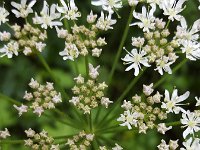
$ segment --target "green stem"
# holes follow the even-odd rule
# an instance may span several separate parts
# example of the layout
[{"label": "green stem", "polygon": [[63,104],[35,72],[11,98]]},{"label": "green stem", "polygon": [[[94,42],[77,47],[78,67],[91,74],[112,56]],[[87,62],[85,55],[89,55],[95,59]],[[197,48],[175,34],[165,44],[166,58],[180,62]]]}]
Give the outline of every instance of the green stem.
[{"label": "green stem", "polygon": [[[159,80],[154,84],[154,88],[158,87],[158,86],[164,82],[170,75],[168,74],[166,74],[162,76],[160,80]],[[180,62],[177,66],[173,68],[172,73],[174,73],[182,67],[187,61],[187,59],[184,59],[184,60]]]},{"label": "green stem", "polygon": [[176,121],[174,122],[166,123],[166,126],[177,126],[181,125],[181,122],[180,121]]},{"label": "green stem", "polygon": [[21,105],[23,103],[16,101],[18,100],[15,100],[1,93],[0,92],[0,97],[1,97],[6,100],[7,100],[12,103],[17,105]]},{"label": "green stem", "polygon": [[[117,100],[114,105],[110,108],[108,113],[104,116],[102,120],[100,121],[99,126],[104,125],[106,123],[108,123],[106,119],[108,118],[112,111],[114,111],[116,107],[124,98],[128,93],[134,86],[140,78],[147,68],[143,68],[145,69],[141,69],[143,70],[139,72],[141,73],[133,79],[129,85],[124,91],[121,95]],[[116,116],[112,117],[113,118]],[[113,119],[108,119],[111,120]]]},{"label": "green stem", "polygon": [[119,48],[118,48],[116,56],[112,67],[111,71],[109,75],[108,81],[108,85],[111,83],[114,73],[116,69],[116,67],[120,57],[124,44],[127,37],[130,26],[129,26],[132,20],[133,16],[132,14],[134,10],[134,7],[132,7],[129,15],[128,21],[127,21],[125,29],[123,33],[122,40],[121,40]]},{"label": "green stem", "polygon": [[0,144],[23,144],[24,142],[24,140],[2,140],[1,142],[0,140]]},{"label": "green stem", "polygon": [[72,63],[74,63],[75,73],[77,77],[79,74],[79,70],[78,65],[76,60]]},{"label": "green stem", "polygon": [[170,21],[169,19],[166,25],[165,29],[167,29],[170,23]]},{"label": "green stem", "polygon": [[89,65],[88,56],[85,56],[85,63],[86,75],[87,79],[89,75]]}]

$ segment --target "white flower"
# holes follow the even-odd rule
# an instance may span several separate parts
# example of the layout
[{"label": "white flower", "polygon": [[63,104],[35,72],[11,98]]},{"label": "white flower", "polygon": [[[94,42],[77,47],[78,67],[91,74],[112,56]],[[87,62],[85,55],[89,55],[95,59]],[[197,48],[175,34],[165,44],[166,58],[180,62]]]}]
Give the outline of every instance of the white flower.
[{"label": "white flower", "polygon": [[44,111],[43,107],[39,106],[37,106],[36,108],[35,106],[33,113],[34,113],[40,117],[41,115]]},{"label": "white flower", "polygon": [[113,29],[112,24],[113,26],[116,22],[116,20],[113,20],[112,17],[112,13],[109,12],[108,16],[104,16],[106,15],[102,12],[101,11],[101,16],[97,21],[96,26],[98,29],[106,31],[110,29]]},{"label": "white flower", "polygon": [[170,150],[175,150],[179,147],[178,142],[178,140],[170,140],[169,143]]},{"label": "white flower", "polygon": [[182,95],[180,96],[178,96],[178,90],[176,89],[174,89],[172,95],[171,99],[170,100],[169,91],[165,90],[165,97],[164,102],[162,102],[161,108],[163,108],[167,110],[167,113],[174,112],[176,114],[177,114],[181,111],[184,112],[186,111],[182,108],[178,106],[182,105],[184,104],[178,104],[181,102],[185,100],[189,97],[190,92],[188,91]]},{"label": "white flower", "polygon": [[128,0],[128,4],[131,6],[136,6],[139,2],[141,0]]},{"label": "white flower", "polygon": [[76,106],[77,105],[78,105],[80,101],[79,97],[72,97],[72,99],[68,101],[71,103]]},{"label": "white flower", "polygon": [[150,94],[154,91],[153,87],[153,83],[152,83],[149,85],[148,86],[143,84],[143,93],[147,96],[152,95]]},{"label": "white flower", "polygon": [[196,42],[198,40],[199,36],[198,32],[200,31],[200,19],[196,20],[193,24],[192,27],[188,27],[187,23],[184,17],[182,17],[180,21],[181,25],[176,27],[178,28],[177,29],[176,36],[178,40],[178,41],[182,42],[182,38],[184,42],[184,40],[190,41],[194,41]]},{"label": "white flower", "polygon": [[169,150],[169,145],[167,145],[165,141],[162,139],[160,145],[159,145],[156,147],[160,150]]},{"label": "white flower", "polygon": [[185,138],[188,136],[186,135],[193,134],[194,136],[194,133],[200,131],[200,117],[196,116],[197,115],[193,112],[190,112],[188,109],[188,111],[182,114],[182,119],[180,120],[183,125],[185,125],[182,127],[187,127],[185,131],[183,133],[183,138]]},{"label": "white flower", "polygon": [[28,138],[29,137],[31,137],[29,138],[34,137],[35,133],[35,131],[30,128],[27,130],[25,130],[25,132]]},{"label": "white flower", "polygon": [[200,43],[190,41],[186,41],[182,43],[183,47],[181,47],[183,53],[186,53],[186,58],[191,59],[189,60],[196,61],[198,59],[200,59]]},{"label": "white flower", "polygon": [[187,0],[177,0],[179,1],[175,0],[162,0],[164,1],[160,4],[160,8],[163,9],[164,13],[164,15],[170,16],[167,18],[172,21],[174,21],[174,19],[180,21],[180,20],[182,16],[178,14],[185,8],[182,8],[183,3]]},{"label": "white flower", "polygon": [[31,79],[31,80],[29,84],[29,85],[32,89],[36,89],[39,88],[40,84],[35,80],[32,78]]},{"label": "white flower", "polygon": [[27,6],[26,2],[27,4],[27,0],[21,0],[21,4],[19,4],[15,2],[11,2],[11,5],[15,8],[17,9],[14,9],[10,10],[14,13],[17,18],[22,17],[22,18],[26,18],[27,17],[29,13],[33,13],[32,7],[33,7],[36,2],[36,0],[32,0]]},{"label": "white flower", "polygon": [[200,106],[200,97],[198,98],[199,97],[195,97],[195,98],[197,102],[195,106]]},{"label": "white flower", "polygon": [[126,110],[130,110],[132,107],[133,106],[131,102],[129,101],[124,100],[123,103],[124,104],[120,106]]},{"label": "white flower", "polygon": [[112,148],[112,150],[123,150],[123,148],[119,145],[116,143],[115,142],[115,147]]},{"label": "white flower", "polygon": [[60,38],[66,38],[68,34],[68,31],[62,28],[60,30],[57,26],[55,27],[57,32],[57,36]]},{"label": "white flower", "polygon": [[92,0],[92,5],[98,6],[102,6],[103,9],[109,12],[112,12],[118,10],[118,9],[123,7],[122,4],[122,0]]},{"label": "white flower", "polygon": [[18,111],[19,116],[20,116],[24,113],[28,111],[28,106],[22,104],[22,105],[18,107],[17,105],[13,105],[16,110]]},{"label": "white flower", "polygon": [[73,79],[75,80],[77,84],[83,84],[84,83],[84,79],[81,75],[80,73],[79,76]]},{"label": "white flower", "polygon": [[9,41],[11,37],[11,34],[9,32],[3,31],[4,32],[0,32],[0,41]]},{"label": "white flower", "polygon": [[146,8],[144,5],[142,8],[142,13],[138,13],[134,11],[133,14],[133,16],[137,19],[141,21],[142,22],[136,22],[129,25],[132,26],[136,25],[143,29],[144,32],[149,32],[150,29],[154,29],[155,27],[155,19],[154,15],[153,15],[156,9],[156,5],[152,4],[151,3],[151,7],[152,7],[150,11],[148,13]]},{"label": "white flower", "polygon": [[169,61],[171,59],[169,57],[163,56],[163,57],[157,60],[156,61],[157,68],[153,70],[158,70],[158,71],[162,76],[163,74],[163,70],[169,74],[172,74],[172,69],[171,71],[170,65],[174,63]]},{"label": "white flower", "polygon": [[110,101],[109,98],[103,97],[101,99],[101,105],[106,106],[104,107],[108,108],[108,105],[114,102],[112,101]]},{"label": "white flower", "polygon": [[46,45],[46,44],[42,42],[39,42],[35,43],[35,45],[36,49],[40,52],[42,52],[42,51]]},{"label": "white flower", "polygon": [[1,57],[7,56],[8,58],[12,58],[13,56],[13,54],[17,56],[18,56],[19,44],[18,43],[14,41],[10,41],[6,46],[5,44],[3,48],[0,48],[0,53],[2,53],[4,54],[0,56]]},{"label": "white flower", "polygon": [[0,16],[0,26],[1,24],[2,23],[6,23],[8,20],[7,15],[8,17],[9,13],[4,7],[0,7],[0,13],[1,11]]},{"label": "white flower", "polygon": [[1,139],[5,139],[9,136],[11,136],[7,128],[6,127],[4,131],[0,131],[0,139],[3,138]]},{"label": "white flower", "polygon": [[36,24],[41,24],[41,27],[45,29],[47,29],[48,25],[51,29],[54,26],[61,26],[62,24],[63,23],[59,21],[55,21],[55,19],[59,19],[61,15],[60,13],[56,13],[56,5],[54,4],[51,5],[50,10],[49,7],[46,1],[44,1],[43,8],[41,12],[40,13],[41,17],[40,15],[39,17],[37,13],[35,13],[35,18],[33,18],[33,22]]},{"label": "white flower", "polygon": [[200,139],[196,138],[193,140],[192,141],[192,137],[191,137],[185,142],[183,142],[183,144],[185,148],[180,148],[180,150],[199,150],[200,148]]},{"label": "white flower", "polygon": [[52,99],[52,100],[54,103],[58,103],[62,102],[61,93],[59,93],[59,94],[54,96]]},{"label": "white flower", "polygon": [[158,123],[157,130],[158,132],[162,134],[165,134],[165,132],[173,128],[171,127],[173,126],[166,127],[165,123],[160,123],[159,125]]},{"label": "white flower", "polygon": [[101,55],[102,49],[97,48],[93,48],[95,49],[92,49],[92,56],[97,57],[99,57]]},{"label": "white flower", "polygon": [[66,4],[64,0],[60,0],[61,3],[63,7],[61,7],[57,6],[57,10],[61,13],[65,15],[61,18],[61,19],[65,18],[69,20],[77,20],[78,17],[81,17],[81,13],[79,11],[78,13],[78,8],[76,6],[74,2],[74,0],[70,0],[68,4]]},{"label": "white flower", "polygon": [[89,15],[87,15],[87,22],[90,23],[94,23],[96,21],[97,17],[96,13],[94,16],[92,9]]},{"label": "white flower", "polygon": [[23,51],[24,55],[28,55],[32,53],[32,51],[30,47],[25,47]]},{"label": "white flower", "polygon": [[74,59],[78,57],[79,56],[79,52],[78,49],[75,44],[65,42],[65,49],[63,51],[59,52],[59,55],[63,56],[63,60],[67,60],[68,59],[74,61]]},{"label": "white flower", "polygon": [[137,112],[133,112],[129,110],[125,111],[124,110],[124,114],[120,114],[120,117],[116,120],[119,121],[124,122],[119,125],[122,126],[127,126],[129,130],[132,129],[132,125],[133,126],[137,127],[137,120],[138,122],[137,117],[138,119],[139,115]]},{"label": "white flower", "polygon": [[59,144],[55,145],[51,145],[51,146],[50,150],[60,150],[59,145]]},{"label": "white flower", "polygon": [[148,65],[148,60],[146,56],[145,58],[146,52],[144,50],[140,50],[138,54],[138,50],[137,49],[133,49],[131,50],[133,51],[129,52],[126,50],[128,54],[125,54],[127,55],[123,58],[122,59],[126,65],[128,64],[132,64],[128,67],[127,67],[125,71],[128,71],[134,68],[135,71],[134,74],[136,77],[139,73],[139,69],[141,69],[141,65],[139,64],[141,64],[147,67],[150,67],[149,63]]},{"label": "white flower", "polygon": [[99,64],[95,69],[94,66],[91,64],[89,64],[89,75],[92,79],[96,79],[99,75],[98,70],[100,68]]}]

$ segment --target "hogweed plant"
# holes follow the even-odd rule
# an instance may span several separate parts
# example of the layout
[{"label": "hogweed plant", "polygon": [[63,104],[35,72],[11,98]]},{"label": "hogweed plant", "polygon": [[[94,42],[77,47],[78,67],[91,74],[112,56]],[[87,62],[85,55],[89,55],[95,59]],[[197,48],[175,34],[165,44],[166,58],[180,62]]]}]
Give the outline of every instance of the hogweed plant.
[{"label": "hogweed plant", "polygon": [[[200,57],[200,45],[199,41],[200,19],[196,19],[192,25],[188,25],[187,18],[182,13],[189,8],[191,2],[195,3],[196,9],[200,8],[199,0],[92,0],[91,4],[94,9],[88,12],[87,16],[83,14],[76,4],[78,1],[70,0],[46,1],[29,0],[13,1],[1,1],[0,12],[0,38],[1,44],[0,53],[1,59],[14,59],[20,55],[30,58],[35,57],[43,66],[47,73],[50,81],[43,83],[41,78],[34,76],[30,80],[24,95],[20,95],[23,100],[14,99],[2,93],[0,94],[1,100],[8,100],[12,105],[11,110],[17,113],[20,121],[31,126],[25,129],[13,129],[8,126],[0,130],[0,149],[23,149],[22,147],[35,150],[57,150],[61,149],[80,150],[94,149],[99,150],[141,149],[127,146],[126,139],[134,133],[138,137],[142,134],[147,135],[152,131],[157,132],[161,138],[159,143],[152,149],[167,150],[200,150],[200,140],[199,136],[200,130],[200,98],[190,96],[192,92],[186,91],[182,93],[175,87],[172,92],[158,88],[164,81],[178,70],[188,61],[197,61]],[[64,49],[60,49],[58,53],[61,63],[72,65],[76,73],[71,73],[74,79],[72,88],[63,88],[62,83],[50,67],[45,58],[45,52],[49,47],[48,38],[61,39],[59,45],[64,45]],[[131,10],[129,14],[125,10],[127,21],[122,34],[117,35],[121,41],[115,45],[119,46],[109,58],[112,63],[109,74],[101,71],[104,64],[101,60],[105,54],[104,47],[112,44],[107,38],[108,34],[114,34],[111,30],[117,30],[117,25],[122,19],[123,7]],[[47,129],[37,128],[31,125],[30,121],[36,120],[46,116],[49,122],[59,122],[73,132],[71,135],[63,130],[62,135],[51,136]],[[114,85],[119,86],[114,77],[118,67],[125,65],[123,70],[132,72],[130,76],[125,77],[128,73],[118,74],[121,80],[131,77],[131,81],[124,88],[120,88],[120,93],[116,92],[116,96],[110,97]],[[160,75],[160,79],[154,83],[150,80],[146,81],[142,80],[142,75],[150,74],[149,67]],[[132,96],[128,95],[140,80],[144,86],[137,85],[138,93],[133,91]],[[174,127],[178,132],[178,136],[169,136],[166,132],[174,131]],[[128,39],[128,32],[135,29],[138,34],[131,34],[132,38]],[[31,120],[27,118],[32,112],[34,116]],[[41,10],[35,8],[43,2]],[[137,137],[130,139],[137,142]],[[177,86],[172,83],[171,87]],[[84,20],[82,25],[80,20]],[[54,32],[53,36],[50,31]]]}]

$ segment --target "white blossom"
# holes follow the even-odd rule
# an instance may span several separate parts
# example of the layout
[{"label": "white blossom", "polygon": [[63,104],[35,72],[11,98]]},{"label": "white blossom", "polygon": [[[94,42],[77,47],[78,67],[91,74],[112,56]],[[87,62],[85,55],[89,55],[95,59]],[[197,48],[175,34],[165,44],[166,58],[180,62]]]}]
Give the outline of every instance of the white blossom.
[{"label": "white blossom", "polygon": [[158,70],[158,71],[162,76],[163,74],[163,70],[169,74],[172,74],[172,69],[171,71],[170,65],[174,63],[172,62],[171,62],[169,57],[163,56],[163,57],[157,60],[156,59],[156,64],[157,68],[153,70]]},{"label": "white blossom", "polygon": [[106,31],[110,29],[113,29],[112,24],[113,26],[116,22],[116,20],[112,19],[112,14],[110,11],[109,14],[107,16],[103,13],[105,12],[101,12],[101,16],[97,21],[96,26],[98,29]]},{"label": "white blossom", "polygon": [[71,101],[70,99],[69,102],[76,106],[77,105],[79,104],[80,100],[80,98],[78,97],[72,97]]},{"label": "white blossom", "polygon": [[54,103],[58,103],[62,102],[61,93],[58,93],[58,95],[55,95],[52,99],[52,100]]},{"label": "white blossom", "polygon": [[39,17],[37,13],[35,13],[35,18],[33,18],[33,22],[36,24],[41,24],[41,27],[45,29],[47,29],[48,25],[51,29],[54,26],[61,26],[62,24],[63,23],[55,19],[59,19],[61,15],[61,14],[56,12],[56,5],[54,4],[51,5],[49,9],[49,6],[46,1],[44,1],[43,8],[41,12],[40,11],[40,15]]},{"label": "white blossom", "polygon": [[129,101],[124,100],[122,105],[120,106],[126,110],[130,110],[132,107],[133,106],[131,102]]},{"label": "white blossom", "polygon": [[11,136],[7,128],[5,128],[5,130],[0,131],[0,139],[5,139],[9,136]]},{"label": "white blossom", "polygon": [[0,7],[0,13],[1,11],[0,16],[0,26],[1,24],[1,23],[5,23],[10,19],[7,18],[9,14],[9,13],[4,7]]},{"label": "white blossom", "polygon": [[185,138],[188,136],[186,135],[193,134],[196,132],[200,131],[200,117],[196,116],[197,115],[193,112],[190,112],[188,109],[188,111],[182,114],[182,117],[181,122],[184,126],[182,127],[187,127],[185,131],[183,133],[183,137]]},{"label": "white blossom", "polygon": [[195,138],[194,141],[191,136],[186,142],[183,142],[183,144],[185,148],[180,148],[180,150],[199,150],[200,148],[200,139],[199,138]]},{"label": "white blossom", "polygon": [[94,16],[92,9],[89,15],[87,15],[87,22],[90,23],[94,23],[96,21],[97,17],[96,13]]},{"label": "white blossom", "polygon": [[150,94],[154,91],[153,87],[153,83],[149,84],[151,85],[144,85],[143,83],[143,93],[147,96],[152,95]]},{"label": "white blossom", "polygon": [[123,150],[123,148],[119,145],[116,143],[115,142],[115,147],[112,148],[112,150]]},{"label": "white blossom", "polygon": [[108,108],[108,105],[114,102],[112,101],[110,101],[109,98],[103,97],[101,99],[101,105],[106,106],[104,107]]},{"label": "white blossom", "polygon": [[174,21],[174,19],[180,21],[180,20],[182,16],[178,14],[185,8],[182,8],[183,2],[184,4],[186,0],[177,0],[179,1],[173,0],[162,0],[164,1],[160,4],[160,8],[163,9],[164,13],[162,14],[169,16],[168,19],[172,21]]},{"label": "white blossom", "polygon": [[0,32],[0,41],[9,41],[11,37],[11,36],[10,32],[2,31],[4,32]]},{"label": "white blossom", "polygon": [[36,108],[35,106],[33,113],[34,113],[40,117],[41,115],[44,111],[43,107],[39,106],[37,106]]},{"label": "white blossom", "polygon": [[165,140],[162,139],[160,145],[159,145],[156,147],[160,150],[170,150],[169,147],[168,143],[167,145],[165,141]]},{"label": "white blossom", "polygon": [[125,111],[124,110],[124,114],[120,114],[120,117],[116,120],[119,121],[124,122],[119,125],[122,126],[127,126],[129,130],[132,129],[132,125],[133,126],[137,127],[137,120],[138,122],[137,117],[138,119],[139,115],[137,112],[133,112],[129,110]]},{"label": "white blossom", "polygon": [[18,107],[17,105],[13,105],[16,110],[18,111],[19,116],[20,116],[24,113],[28,111],[28,106],[22,104],[22,105]]},{"label": "white blossom", "polygon": [[200,106],[200,97],[198,98],[199,97],[195,97],[196,101],[197,101],[195,106]]},{"label": "white blossom", "polygon": [[25,130],[25,132],[28,138],[29,137],[31,137],[29,138],[34,137],[35,133],[35,131],[30,128],[27,130]]},{"label": "white blossom", "polygon": [[27,14],[33,13],[32,7],[33,7],[36,2],[36,0],[32,0],[27,6],[26,2],[27,4],[27,0],[21,0],[21,4],[19,4],[17,3],[12,1],[11,4],[15,9],[10,10],[15,14],[15,15],[17,18],[21,17],[23,18],[25,18],[29,15]]},{"label": "white blossom", "polygon": [[1,55],[0,56],[1,57],[7,56],[8,58],[12,58],[13,56],[13,54],[17,56],[18,56],[19,44],[18,43],[14,41],[10,41],[7,45],[4,45],[4,47],[0,48],[0,53],[4,53]]},{"label": "white blossom", "polygon": [[31,80],[29,84],[29,85],[32,89],[36,89],[39,88],[40,84],[35,80],[32,78],[31,79]]},{"label": "white blossom", "polygon": [[165,95],[164,102],[162,102],[161,108],[163,108],[167,110],[167,113],[174,112],[176,114],[178,114],[180,111],[185,112],[185,110],[179,106],[184,104],[180,104],[180,102],[182,102],[188,98],[190,93],[189,91],[188,91],[182,95],[180,96],[178,96],[178,90],[176,89],[174,89],[172,95],[171,99],[170,100],[169,91],[165,90]]},{"label": "white blossom", "polygon": [[63,60],[69,60],[67,59],[74,61],[74,59],[78,57],[80,52],[78,50],[77,46],[75,44],[71,43],[69,43],[65,42],[65,49],[63,51],[59,52],[59,55],[63,56]]},{"label": "white blossom", "polygon": [[125,54],[127,55],[123,58],[122,59],[124,62],[124,64],[128,65],[130,64],[129,68],[128,66],[125,71],[129,71],[129,70],[133,69],[135,70],[134,74],[136,77],[139,73],[140,68],[141,70],[141,65],[139,64],[141,64],[147,67],[150,67],[149,63],[148,65],[148,60],[146,56],[145,57],[146,53],[144,50],[140,50],[138,54],[138,50],[137,49],[133,49],[131,50],[133,51],[129,52],[126,50],[128,54]]},{"label": "white blossom", "polygon": [[77,20],[78,17],[81,17],[81,13],[79,12],[77,7],[74,2],[74,0],[72,0],[68,1],[68,4],[66,4],[64,0],[60,0],[61,3],[63,7],[61,7],[57,6],[57,10],[61,13],[65,15],[61,18],[61,19],[65,18],[69,20]]},{"label": "white blossom", "polygon": [[132,26],[136,25],[143,29],[144,32],[148,32],[151,30],[149,29],[154,29],[155,27],[155,19],[154,15],[153,15],[156,9],[156,5],[152,4],[151,3],[151,7],[152,7],[150,11],[148,13],[146,8],[144,5],[142,8],[142,13],[138,13],[134,11],[133,14],[133,16],[137,19],[141,21],[142,22],[136,22],[129,25]]},{"label": "white blossom", "polygon": [[173,126],[166,127],[165,123],[159,123],[157,127],[157,131],[162,134],[165,134],[165,132],[173,128],[171,127]]},{"label": "white blossom", "polygon": [[118,10],[118,9],[123,7],[122,4],[122,0],[92,0],[92,5],[98,6],[102,6],[103,9],[109,12],[114,12],[112,11]]},{"label": "white blossom", "polygon": [[186,58],[191,59],[189,60],[196,61],[198,59],[200,59],[200,43],[190,41],[186,41],[182,43],[183,47],[181,47],[183,53],[186,53]]},{"label": "white blossom", "polygon": [[177,149],[179,145],[178,144],[178,140],[170,140],[169,143],[170,150],[176,150]]},{"label": "white blossom", "polygon": [[94,66],[91,64],[89,64],[89,75],[92,79],[96,79],[99,75],[98,70],[100,68],[99,64],[95,69]]}]

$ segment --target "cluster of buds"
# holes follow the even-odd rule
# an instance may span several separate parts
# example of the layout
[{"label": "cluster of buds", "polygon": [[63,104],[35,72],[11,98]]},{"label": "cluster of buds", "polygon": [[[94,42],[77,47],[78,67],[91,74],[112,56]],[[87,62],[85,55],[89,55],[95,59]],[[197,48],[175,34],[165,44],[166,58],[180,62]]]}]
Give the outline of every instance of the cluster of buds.
[{"label": "cluster of buds", "polygon": [[10,136],[10,134],[7,128],[5,128],[5,130],[0,131],[0,140],[3,139],[5,139]]},{"label": "cluster of buds", "polygon": [[159,145],[156,147],[160,150],[175,150],[179,147],[178,142],[178,140],[170,140],[168,144],[167,144],[165,140],[162,139],[160,145]]},{"label": "cluster of buds", "polygon": [[24,55],[28,55],[34,52],[34,50],[36,50],[40,52],[42,52],[42,51],[46,45],[44,42],[47,37],[47,34],[45,29],[43,33],[39,28],[36,28],[34,27],[28,23],[26,23],[23,27],[23,28],[16,24],[12,26],[11,26],[14,31],[14,37],[15,37],[17,42],[19,45],[19,49],[23,51]]},{"label": "cluster of buds", "polygon": [[127,126],[129,128],[127,129],[132,129],[132,125],[133,126],[139,129],[139,133],[146,133],[147,129],[152,129],[156,127],[160,133],[164,134],[167,130],[171,129],[171,127],[166,127],[164,123],[156,124],[156,122],[162,121],[166,119],[167,119],[167,114],[165,110],[158,106],[161,105],[161,98],[164,96],[157,92],[156,94],[152,95],[153,91],[155,90],[151,87],[153,87],[153,83],[148,86],[144,85],[143,87],[143,91],[144,95],[139,97],[136,93],[136,95],[132,97],[132,101],[133,102],[124,100],[123,104],[121,107],[126,110],[124,112],[117,120],[123,122],[123,123],[119,125],[123,126]]},{"label": "cluster of buds", "polygon": [[99,57],[101,54],[102,50],[100,47],[104,46],[107,44],[105,40],[105,38],[99,37],[98,38],[98,33],[101,31],[95,23],[96,21],[97,15],[94,15],[91,11],[90,15],[87,16],[87,21],[90,25],[90,27],[89,28],[83,25],[79,26],[75,24],[72,28],[71,26],[72,33],[69,33],[67,30],[63,29],[56,28],[58,37],[61,38],[65,39],[65,46],[64,50],[59,53],[63,58],[65,60],[70,59],[68,60],[73,60],[79,56],[80,55],[85,56],[89,54],[90,54],[95,57]]},{"label": "cluster of buds", "polygon": [[75,135],[71,138],[68,139],[66,144],[69,148],[71,150],[87,150],[94,138],[94,134],[88,133],[88,135],[85,131],[81,131],[81,132],[78,133],[80,134]]},{"label": "cluster of buds", "polygon": [[89,64],[89,78],[87,81],[80,75],[73,79],[76,81],[76,85],[72,88],[73,94],[77,96],[72,97],[72,99],[68,101],[71,103],[79,109],[84,111],[84,114],[89,114],[91,109],[94,108],[98,107],[99,103],[107,108],[110,103],[113,103],[108,98],[104,96],[104,91],[107,87],[108,86],[104,83],[106,82],[99,83],[97,82],[97,78],[99,74],[98,72],[98,68],[101,66],[97,66],[95,69],[93,66],[94,65]]},{"label": "cluster of buds", "polygon": [[40,150],[38,149],[45,150],[59,150],[59,144],[57,145],[52,144],[54,143],[54,139],[52,137],[48,136],[48,134],[45,130],[41,131],[43,132],[37,133],[33,130],[30,128],[27,130],[25,130],[26,136],[29,138],[26,140],[24,140],[24,145],[34,150]]},{"label": "cluster of buds", "polygon": [[34,91],[31,93],[32,92],[28,93],[26,90],[24,97],[23,98],[27,101],[32,102],[32,104],[30,106],[26,105],[16,106],[15,104],[14,106],[18,111],[20,116],[24,113],[28,111],[28,109],[33,109],[33,113],[37,114],[40,117],[42,113],[43,113],[45,109],[51,109],[55,108],[55,104],[62,102],[61,95],[61,94],[54,90],[54,88],[53,83],[47,82],[46,85],[42,85],[37,82],[37,81],[32,78],[30,83],[29,84],[30,88]]},{"label": "cluster of buds", "polygon": [[[116,143],[115,142],[115,146],[111,149],[114,150],[123,150],[123,148],[119,145]],[[108,150],[110,149],[105,146],[99,146],[99,150]]]}]

